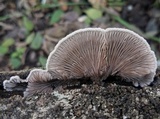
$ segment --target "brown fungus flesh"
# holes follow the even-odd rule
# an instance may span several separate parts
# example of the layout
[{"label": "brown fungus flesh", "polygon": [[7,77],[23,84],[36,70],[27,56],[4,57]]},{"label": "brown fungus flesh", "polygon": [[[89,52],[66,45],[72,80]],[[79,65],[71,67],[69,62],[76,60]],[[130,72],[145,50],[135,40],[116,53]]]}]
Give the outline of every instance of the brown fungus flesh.
[{"label": "brown fungus flesh", "polygon": [[[54,49],[50,54],[48,58],[46,66],[46,70],[36,69],[32,71],[27,78],[28,86],[23,96],[27,96],[37,92],[45,92],[52,91],[51,84],[48,82],[55,79],[62,80],[77,79],[82,78],[89,77],[95,82],[101,81],[111,75],[116,76],[120,76],[128,82],[132,82],[135,87],[139,86],[143,87],[149,85],[153,81],[157,67],[157,61],[154,53],[145,39],[132,31],[126,29],[120,28],[109,28],[105,29],[97,28],[84,28],[86,29],[81,29],[74,32],[68,35],[64,39],[60,40]],[[4,85],[5,88],[14,86],[9,83],[11,82],[6,81],[7,86]]]}]

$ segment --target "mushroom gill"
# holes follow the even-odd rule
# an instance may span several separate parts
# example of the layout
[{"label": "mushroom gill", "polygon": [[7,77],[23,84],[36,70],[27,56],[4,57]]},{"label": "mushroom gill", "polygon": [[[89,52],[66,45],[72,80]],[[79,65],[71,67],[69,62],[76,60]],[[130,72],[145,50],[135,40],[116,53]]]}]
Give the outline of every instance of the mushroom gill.
[{"label": "mushroom gill", "polygon": [[70,34],[61,40],[59,42],[54,49],[50,54],[48,58],[46,66],[46,70],[41,70],[37,69],[33,70],[27,78],[28,82],[28,86],[24,94],[26,96],[38,92],[47,92],[52,90],[52,87],[50,81],[57,80],[66,80],[73,79],[86,78],[90,77],[93,81],[97,82],[101,81],[106,78],[110,75],[117,76],[121,76],[124,80],[128,82],[132,82],[134,86],[139,86],[143,87],[149,85],[153,81],[157,66],[156,58],[154,53],[145,39],[140,36],[132,31],[126,29],[120,28],[107,28],[106,30],[98,28],[84,28],[86,29],[81,29],[74,32]]},{"label": "mushroom gill", "polygon": [[113,75],[120,76],[124,79],[129,82],[133,82],[133,86],[139,86],[143,87],[150,84],[153,80],[157,66],[156,58],[154,53],[145,39],[140,36],[132,31],[126,29],[118,28],[109,28],[105,30],[98,28],[88,28],[86,29],[82,29],[72,33],[63,39],[58,43],[56,47],[50,54],[47,63],[46,67],[48,71],[52,72],[53,71],[57,71],[57,75],[61,75],[61,79],[67,79],[76,78],[89,77],[94,80],[98,81],[104,79],[106,79],[109,75]]}]

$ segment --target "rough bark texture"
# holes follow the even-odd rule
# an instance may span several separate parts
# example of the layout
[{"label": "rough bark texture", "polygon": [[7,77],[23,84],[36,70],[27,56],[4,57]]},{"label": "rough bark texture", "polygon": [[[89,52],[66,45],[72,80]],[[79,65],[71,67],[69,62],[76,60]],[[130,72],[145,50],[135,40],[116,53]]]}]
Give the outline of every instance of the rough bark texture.
[{"label": "rough bark texture", "polygon": [[[21,118],[26,119],[30,118],[41,119],[45,118],[52,119],[62,119],[66,118],[73,119],[73,118],[80,119],[94,119],[121,118],[144,119],[142,118],[149,119],[160,119],[160,85],[159,76],[160,72],[157,70],[156,78],[152,85],[142,88],[136,88],[132,86],[123,84],[120,80],[118,81],[111,77],[111,80],[105,83],[104,86],[98,86],[94,84],[86,85],[82,85],[82,87],[77,89],[78,88],[70,89],[65,89],[58,92],[54,91],[48,94],[36,94],[31,97],[27,98],[23,98],[22,96],[18,95],[17,96],[18,92],[12,93],[14,92],[9,92],[7,96],[10,98],[2,98],[4,93],[7,93],[1,88],[0,96],[1,94],[0,103],[0,118],[4,119],[9,118]],[[24,78],[28,75],[29,71],[19,71],[21,72],[0,73],[1,79],[0,85],[5,78],[9,78],[12,74],[13,75],[17,74]]]}]

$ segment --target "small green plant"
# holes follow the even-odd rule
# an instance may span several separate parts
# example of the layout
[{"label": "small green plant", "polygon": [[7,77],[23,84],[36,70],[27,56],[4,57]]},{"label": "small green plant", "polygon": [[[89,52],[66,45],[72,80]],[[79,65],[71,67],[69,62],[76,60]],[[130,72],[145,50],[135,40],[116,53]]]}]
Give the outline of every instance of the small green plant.
[{"label": "small green plant", "polygon": [[91,19],[94,20],[98,19],[102,17],[102,11],[98,9],[92,8],[88,8],[90,9],[85,10],[86,15]]},{"label": "small green plant", "polygon": [[10,59],[10,64],[13,69],[15,69],[19,68],[22,64],[21,60],[25,51],[26,51],[26,48],[24,47],[20,47],[16,48],[16,50],[11,54]]},{"label": "small green plant", "polygon": [[64,14],[62,10],[60,9],[58,9],[54,11],[51,15],[50,24],[52,24],[56,23],[60,20],[62,15]]},{"label": "small green plant", "polygon": [[0,46],[0,55],[4,55],[8,53],[9,51],[9,47],[13,45],[15,42],[13,38],[6,38],[6,40],[5,38]]},{"label": "small green plant", "polygon": [[17,58],[21,59],[22,57],[22,56],[26,50],[26,47],[17,47],[16,50],[17,51],[15,51],[11,54],[11,58]]},{"label": "small green plant", "polygon": [[17,58],[10,58],[10,64],[13,69],[18,69],[21,65],[21,60]]},{"label": "small green plant", "polygon": [[28,35],[25,41],[26,41],[27,44],[33,43],[31,42],[33,41],[35,37],[35,33],[32,33]]},{"label": "small green plant", "polygon": [[85,21],[86,24],[89,24],[93,21],[91,20],[96,20],[102,17],[103,11],[98,9],[92,8],[88,8],[88,9],[84,11],[86,13],[87,17]]},{"label": "small green plant", "polygon": [[29,32],[33,30],[34,26],[34,25],[31,20],[30,21],[27,17],[23,17],[23,22],[25,29],[26,27],[27,32]]},{"label": "small green plant", "polygon": [[44,68],[46,65],[47,58],[43,56],[40,56],[39,58],[39,62],[42,67]]},{"label": "small green plant", "polygon": [[[32,36],[33,40],[31,41],[30,46],[32,49],[36,50],[40,49],[41,46],[43,41],[43,38],[40,33],[36,33],[35,38],[34,35]],[[30,37],[31,37],[31,36],[30,35]],[[34,38],[33,39],[33,37],[34,37]]]}]

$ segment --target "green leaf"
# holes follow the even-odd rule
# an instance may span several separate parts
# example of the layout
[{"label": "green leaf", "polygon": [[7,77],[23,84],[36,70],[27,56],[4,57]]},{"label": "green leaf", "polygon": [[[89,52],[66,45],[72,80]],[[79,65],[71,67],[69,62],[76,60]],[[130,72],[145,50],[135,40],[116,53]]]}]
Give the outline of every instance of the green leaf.
[{"label": "green leaf", "polygon": [[31,48],[36,50],[40,48],[42,44],[43,38],[40,33],[37,33],[35,37],[31,43],[30,48],[31,46]]},{"label": "green leaf", "polygon": [[16,51],[18,54],[19,55],[16,57],[21,59],[26,49],[26,47],[19,47],[15,49],[17,50]]},{"label": "green leaf", "polygon": [[0,46],[0,55],[5,55],[8,51],[9,50],[8,47]]},{"label": "green leaf", "polygon": [[102,17],[102,11],[97,9],[91,8],[90,8],[85,11],[85,12],[89,18],[92,18],[90,19],[95,20]]},{"label": "green leaf", "polygon": [[74,6],[73,9],[75,11],[80,15],[82,13],[82,9],[81,11],[80,6]]},{"label": "green leaf", "polygon": [[84,22],[88,25],[90,25],[92,21],[91,20],[89,17],[87,17]]},{"label": "green leaf", "polygon": [[11,58],[10,61],[10,63],[13,69],[16,69],[20,67],[21,66],[21,62],[20,59],[16,58]]},{"label": "green leaf", "polygon": [[59,9],[57,10],[56,11],[52,13],[50,21],[50,25],[51,24],[57,23],[60,19],[63,13],[63,11]]},{"label": "green leaf", "polygon": [[15,53],[14,51],[11,55],[11,58],[20,58],[21,60],[21,58],[24,53],[26,49],[26,47],[17,47]]},{"label": "green leaf", "polygon": [[3,47],[9,47],[15,43],[14,39],[12,38],[7,38],[6,40],[5,38],[2,44]]},{"label": "green leaf", "polygon": [[27,30],[28,31],[32,31],[34,27],[34,25],[31,20],[30,21],[27,17],[23,17],[23,23],[25,27]]},{"label": "green leaf", "polygon": [[11,58],[15,58],[19,56],[19,53],[18,52],[14,52],[11,54]]},{"label": "green leaf", "polygon": [[27,47],[17,47],[16,50],[17,52],[23,54],[25,52],[26,48]]},{"label": "green leaf", "polygon": [[58,0],[53,0],[54,5],[55,4],[58,4]]},{"label": "green leaf", "polygon": [[8,15],[4,16],[0,16],[0,21],[4,21],[10,18],[10,16]]},{"label": "green leaf", "polygon": [[29,44],[32,42],[35,36],[35,33],[31,33],[26,39],[26,43]]},{"label": "green leaf", "polygon": [[47,58],[42,56],[40,56],[39,59],[39,61],[42,67],[45,67],[46,65]]}]

